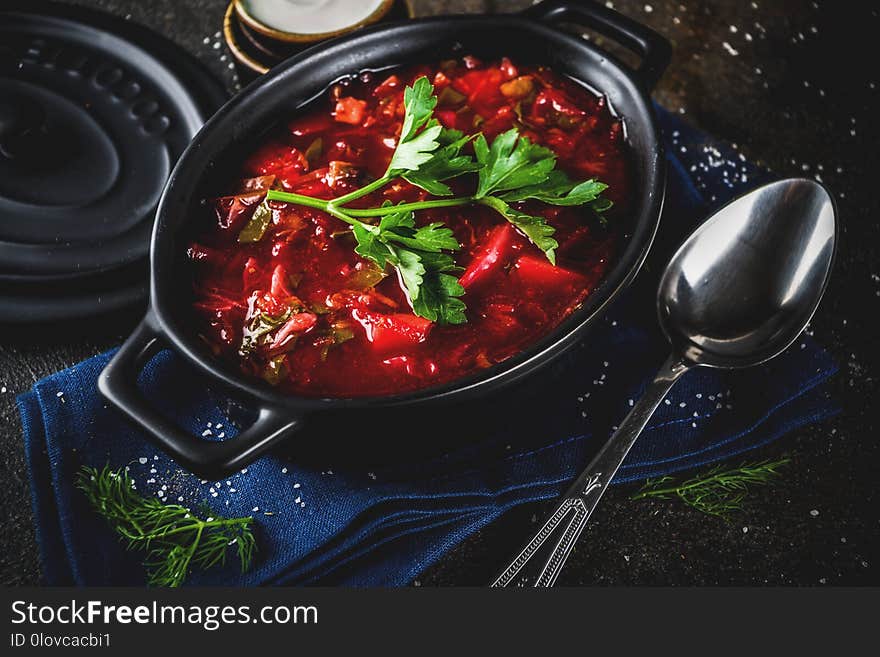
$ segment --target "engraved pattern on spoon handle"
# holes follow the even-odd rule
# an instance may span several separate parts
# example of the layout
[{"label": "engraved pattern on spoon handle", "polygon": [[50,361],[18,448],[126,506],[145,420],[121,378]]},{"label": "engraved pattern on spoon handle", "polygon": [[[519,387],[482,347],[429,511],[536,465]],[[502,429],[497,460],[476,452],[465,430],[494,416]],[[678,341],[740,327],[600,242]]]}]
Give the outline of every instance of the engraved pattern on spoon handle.
[{"label": "engraved pattern on spoon handle", "polygon": [[589,465],[577,479],[531,539],[492,583],[493,587],[519,586],[548,587],[553,585],[597,504],[631,448],[658,406],[676,381],[691,366],[675,356],[670,356],[625,419]]}]

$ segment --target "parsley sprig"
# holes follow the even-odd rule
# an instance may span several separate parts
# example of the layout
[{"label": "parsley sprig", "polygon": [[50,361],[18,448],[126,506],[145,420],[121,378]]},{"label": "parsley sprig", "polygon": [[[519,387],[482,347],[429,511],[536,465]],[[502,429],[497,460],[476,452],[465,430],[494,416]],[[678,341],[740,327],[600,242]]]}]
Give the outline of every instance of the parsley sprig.
[{"label": "parsley sprig", "polygon": [[[384,176],[345,195],[328,200],[273,189],[268,191],[263,211],[254,213],[260,222],[266,222],[266,201],[279,201],[319,209],[348,224],[357,242],[355,252],[382,267],[391,266],[397,273],[415,314],[441,324],[466,323],[464,291],[455,274],[461,271],[451,255],[461,247],[451,230],[440,222],[416,227],[414,212],[427,209],[480,204],[495,210],[521,232],[555,265],[558,243],[554,238],[555,228],[542,216],[529,214],[513,205],[522,201],[533,200],[560,206],[589,205],[597,214],[606,211],[612,204],[600,195],[608,186],[595,180],[573,181],[556,166],[556,156],[550,149],[534,143],[513,128],[497,136],[490,144],[482,133],[472,136],[443,127],[433,115],[437,102],[433,86],[426,77],[421,77],[404,91],[405,113],[398,142]],[[395,205],[388,203],[372,208],[349,208],[350,203],[380,189],[400,177],[439,198]],[[469,173],[477,173],[477,187],[472,195],[455,197],[447,181]],[[473,156],[465,149],[472,141]]]}]

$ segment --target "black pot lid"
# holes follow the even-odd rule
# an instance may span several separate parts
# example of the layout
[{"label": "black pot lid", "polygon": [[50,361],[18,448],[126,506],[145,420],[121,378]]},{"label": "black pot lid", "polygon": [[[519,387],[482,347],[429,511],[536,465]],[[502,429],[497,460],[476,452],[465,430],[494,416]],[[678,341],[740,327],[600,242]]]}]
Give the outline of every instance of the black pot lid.
[{"label": "black pot lid", "polygon": [[[223,87],[196,60],[167,39],[133,23],[76,6],[31,1],[5,4],[0,11],[0,296],[13,297],[13,286],[54,282],[47,299],[76,294],[76,282],[102,273],[111,278],[118,269],[146,259],[155,209],[170,170],[199,127],[227,99]],[[119,281],[131,289],[146,286],[120,276]],[[0,303],[0,320],[7,320],[5,306]],[[15,288],[16,297],[25,289]]]},{"label": "black pot lid", "polygon": [[0,328],[25,324],[44,324],[57,321],[108,315],[144,306],[148,291],[149,264],[145,260],[112,271],[112,276],[99,274],[90,276],[84,275],[77,277],[75,284],[50,281],[18,281],[13,285],[4,285],[0,300]]}]

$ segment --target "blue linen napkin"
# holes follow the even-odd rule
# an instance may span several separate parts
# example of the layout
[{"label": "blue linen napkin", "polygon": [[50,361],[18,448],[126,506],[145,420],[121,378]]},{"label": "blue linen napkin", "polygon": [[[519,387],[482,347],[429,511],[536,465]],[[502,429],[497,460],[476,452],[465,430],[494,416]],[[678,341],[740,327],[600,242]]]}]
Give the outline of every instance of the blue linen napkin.
[{"label": "blue linen napkin", "polygon": [[[502,406],[493,430],[464,436],[459,446],[440,456],[405,454],[378,465],[369,460],[344,463],[268,455],[227,479],[209,483],[181,470],[97,394],[96,379],[113,354],[105,353],[40,381],[19,399],[44,579],[54,585],[143,585],[142,553],[126,552],[103,520],[93,513],[71,482],[80,466],[128,466],[140,492],[191,507],[205,503],[216,513],[228,516],[254,515],[257,520],[258,555],[252,570],[242,575],[234,564],[191,575],[189,584],[255,585],[260,584],[404,585],[451,548],[516,505],[558,496],[627,412],[668,352],[653,315],[656,272],[681,238],[719,204],[769,178],[730,148],[685,125],[678,117],[658,109],[666,140],[669,180],[660,235],[649,268],[580,345],[552,370],[552,385],[540,385],[530,396],[534,418],[507,420]],[[775,361],[750,370],[727,373],[700,368],[687,374],[658,410],[616,477],[615,483],[637,481],[725,459],[763,445],[800,426],[826,418],[839,410],[822,385],[837,369],[831,357],[806,336]],[[146,368],[139,381],[146,395],[185,428],[208,439],[232,438],[236,432],[225,399],[211,391],[172,352],[162,352]],[[296,441],[325,440],[315,432],[297,437]]]}]

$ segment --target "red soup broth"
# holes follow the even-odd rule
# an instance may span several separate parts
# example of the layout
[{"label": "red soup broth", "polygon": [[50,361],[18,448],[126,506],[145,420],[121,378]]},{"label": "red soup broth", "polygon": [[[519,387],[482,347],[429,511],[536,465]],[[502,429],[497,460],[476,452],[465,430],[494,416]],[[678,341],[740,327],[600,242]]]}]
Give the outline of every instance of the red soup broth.
[{"label": "red soup broth", "polygon": [[[187,254],[191,268],[196,330],[215,354],[251,377],[264,379],[288,394],[311,397],[361,397],[407,392],[446,383],[499,363],[534,344],[572,313],[601,281],[614,257],[632,179],[622,125],[603,97],[543,67],[516,66],[507,59],[489,64],[467,57],[457,61],[363,75],[341,82],[257,146],[241,165],[239,177],[207,204],[211,211],[196,219]],[[601,220],[587,207],[557,207],[529,201],[516,206],[531,214],[543,214],[556,229],[557,267],[498,213],[479,205],[417,211],[416,224],[441,221],[451,228],[463,248],[454,254],[465,290],[467,324],[440,326],[414,314],[397,278],[355,254],[353,238],[344,223],[319,210],[272,201],[272,221],[260,241],[239,244],[238,235],[264,197],[266,186],[325,199],[341,196],[384,174],[401,128],[404,87],[425,74],[433,83],[439,100],[435,115],[443,125],[471,134],[482,131],[489,140],[514,126],[530,139],[555,151],[559,167],[575,180],[595,178],[609,185],[604,195],[616,204]],[[358,207],[423,200],[427,193],[401,179],[357,201]],[[453,188],[465,194],[474,187],[474,175],[451,181]],[[278,320],[255,325],[256,315]],[[292,303],[303,312],[285,316]]]}]

